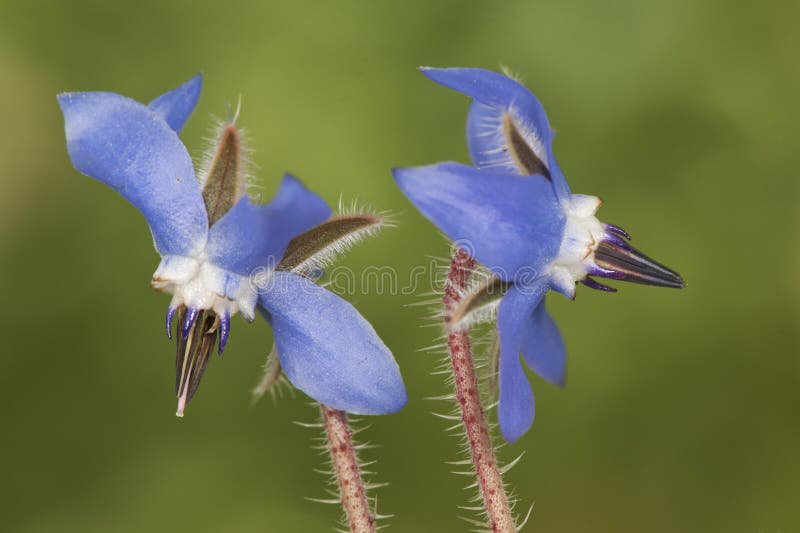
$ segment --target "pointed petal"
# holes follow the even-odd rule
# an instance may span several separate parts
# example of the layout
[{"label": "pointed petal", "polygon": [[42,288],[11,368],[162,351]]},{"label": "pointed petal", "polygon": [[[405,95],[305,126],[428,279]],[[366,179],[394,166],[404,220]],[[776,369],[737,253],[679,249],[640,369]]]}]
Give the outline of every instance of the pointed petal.
[{"label": "pointed petal", "polygon": [[274,198],[270,203],[263,205],[253,204],[246,195],[214,225],[209,232],[207,251],[210,260],[217,266],[241,275],[248,275],[257,267],[275,266],[283,255],[291,239],[297,235],[317,225],[330,217],[331,211],[322,198],[309,190],[296,178],[287,174],[284,178]]},{"label": "pointed petal", "polygon": [[270,313],[277,349],[284,372],[293,385],[319,402],[350,413],[376,415],[396,412],[406,404],[407,396],[399,368],[392,355],[371,326],[351,304],[309,280],[291,273],[278,271],[267,289],[260,294],[260,302]]},{"label": "pointed petal", "polygon": [[541,176],[522,177],[517,175],[493,173],[457,163],[442,163],[430,166],[395,170],[394,175],[399,187],[419,210],[452,240],[458,241],[478,260],[506,281],[513,281],[520,276],[535,276],[557,256],[563,234],[565,215],[546,179]]},{"label": "pointed petal", "polygon": [[566,358],[564,342],[558,327],[546,309],[544,297],[529,318],[522,347],[523,354],[528,366],[543,378],[558,386],[564,386],[566,381]]},{"label": "pointed petal", "polygon": [[283,178],[279,189],[269,205],[281,221],[282,227],[286,233],[291,235],[290,239],[320,224],[332,216],[332,211],[323,198],[309,189],[296,177],[287,173]]},{"label": "pointed petal", "polygon": [[502,435],[509,443],[518,440],[532,425],[534,417],[534,402],[533,391],[520,361],[520,352],[525,334],[525,329],[531,313],[542,298],[546,290],[545,282],[540,282],[532,286],[513,285],[500,303],[497,326],[500,345],[498,419]]},{"label": "pointed petal", "polygon": [[562,173],[556,164],[552,149],[553,133],[542,105],[531,91],[515,80],[505,75],[487,70],[475,68],[421,68],[422,72],[433,81],[471,97],[474,101],[469,112],[467,124],[467,136],[470,154],[476,166],[493,169],[499,171],[526,175],[541,174],[551,179],[558,197],[563,200],[569,198],[569,188]]},{"label": "pointed petal", "polygon": [[112,187],[133,204],[146,218],[151,230],[157,251],[162,255],[188,255],[204,243],[207,231],[207,218],[199,187],[195,178],[191,158],[177,135],[159,116],[141,104],[115,93],[62,93],[58,98],[65,120],[67,147],[73,164],[77,170]]},{"label": "pointed petal", "polygon": [[202,86],[202,74],[198,73],[193,77],[182,85],[162,95],[151,101],[148,105],[150,109],[163,118],[167,123],[176,133],[180,132],[193,111],[199,98]]},{"label": "pointed petal", "polygon": [[543,108],[532,92],[520,83],[505,75],[489,70],[477,68],[444,68],[420,67],[421,72],[434,82],[462,93],[485,105],[502,108],[514,107],[521,112],[531,128],[543,142],[549,142],[552,138],[552,133]]}]

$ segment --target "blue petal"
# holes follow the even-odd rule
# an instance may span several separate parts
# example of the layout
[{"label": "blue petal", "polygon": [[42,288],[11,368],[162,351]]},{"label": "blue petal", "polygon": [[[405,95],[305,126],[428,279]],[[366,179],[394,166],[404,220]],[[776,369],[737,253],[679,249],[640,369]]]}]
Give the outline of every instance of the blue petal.
[{"label": "blue petal", "polygon": [[519,439],[532,425],[534,418],[534,401],[533,392],[520,360],[520,351],[530,314],[542,298],[546,290],[546,283],[540,282],[533,285],[525,286],[514,285],[503,298],[499,307],[497,325],[500,344],[498,420],[502,434],[507,441],[513,442]]},{"label": "blue petal", "polygon": [[548,169],[557,195],[561,201],[569,198],[570,191],[563,174],[557,167],[552,149],[553,133],[542,105],[531,91],[510,77],[488,70],[473,68],[421,68],[422,72],[433,81],[462,93],[474,99],[469,112],[467,124],[467,137],[471,158],[476,166],[512,173],[521,173],[519,165],[514,161],[503,126],[503,117],[508,114],[526,143]]},{"label": "blue petal", "polygon": [[259,296],[260,303],[269,311],[277,349],[284,372],[293,385],[317,401],[334,408],[352,413],[373,415],[393,413],[401,409],[407,401],[407,395],[398,366],[391,353],[368,323],[351,304],[309,280],[287,272],[275,272],[269,285]]},{"label": "blue petal", "polygon": [[202,86],[202,75],[199,73],[179,87],[160,96],[149,103],[148,107],[164,119],[173,130],[179,133],[192,113],[196,105],[199,98]]},{"label": "blue petal", "polygon": [[278,190],[269,205],[279,220],[281,230],[292,238],[322,223],[331,217],[332,211],[323,198],[310,190],[297,178],[290,174],[285,174]]},{"label": "blue petal", "polygon": [[150,226],[156,248],[161,255],[184,255],[192,253],[204,244],[207,231],[207,217],[199,186],[195,178],[191,158],[175,132],[155,113],[142,104],[113,93],[62,93],[58,98],[64,117],[68,152],[76,169],[112,187],[133,204],[146,218]]},{"label": "blue petal", "polygon": [[529,318],[522,348],[523,354],[528,365],[538,374],[545,379],[559,386],[564,386],[566,378],[566,358],[564,342],[558,327],[546,309],[544,297]]},{"label": "blue petal", "polygon": [[505,280],[516,280],[521,276],[531,278],[539,276],[543,268],[556,257],[563,235],[565,216],[548,181],[542,176],[521,177],[517,175],[493,173],[457,163],[443,163],[430,166],[395,170],[394,174],[399,187],[418,209],[451,239],[457,241],[471,252],[475,258]]},{"label": "blue petal", "polygon": [[210,229],[207,250],[208,256],[212,263],[222,268],[241,275],[248,275],[257,267],[276,266],[292,238],[328,219],[332,212],[323,199],[309,190],[296,178],[287,174],[283,179],[278,191],[270,203],[263,205],[254,204],[245,195]]}]

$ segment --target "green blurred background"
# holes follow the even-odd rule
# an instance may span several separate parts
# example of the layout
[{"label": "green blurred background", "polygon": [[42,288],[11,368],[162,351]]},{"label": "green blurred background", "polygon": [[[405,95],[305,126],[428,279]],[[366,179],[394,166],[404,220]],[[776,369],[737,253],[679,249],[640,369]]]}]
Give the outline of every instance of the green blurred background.
[{"label": "green blurred background", "polygon": [[[508,476],[523,513],[535,503],[528,530],[568,532],[710,531],[771,533],[800,531],[800,312],[800,210],[798,206],[800,58],[798,2],[464,2],[11,2],[0,1],[0,242],[2,295],[0,378],[0,530],[13,532],[264,531],[330,531],[340,510],[303,499],[324,496],[320,457],[310,445],[317,432],[291,423],[315,421],[316,413],[302,394],[250,407],[248,395],[272,340],[267,325],[236,320],[226,356],[214,360],[185,420],[173,417],[173,346],[162,334],[168,298],[147,288],[158,261],[142,218],[117,195],[71,169],[55,94],[67,90],[111,90],[146,101],[201,71],[206,75],[203,96],[182,137],[194,155],[203,147],[211,115],[224,116],[226,104],[244,98],[240,124],[248,130],[264,194],[271,194],[282,172],[290,169],[328,200],[358,198],[397,215],[398,225],[345,257],[344,266],[391,265],[403,273],[447,251],[447,244],[392,185],[390,167],[467,159],[463,131],[467,100],[424,79],[416,65],[512,67],[541,98],[557,131],[556,153],[575,191],[604,197],[601,218],[632,231],[636,245],[682,272],[690,286],[683,292],[625,285],[616,296],[580,289],[576,302],[550,298],[569,349],[569,385],[561,391],[533,376],[538,409],[535,427],[518,443],[500,450],[504,460],[527,454]],[[447,423],[429,414],[448,407],[422,399],[447,392],[442,376],[431,375],[440,358],[417,350],[433,343],[438,330],[420,327],[426,308],[409,306],[423,296],[355,295],[351,297],[397,355],[412,399],[401,414],[373,419],[362,437],[382,446],[365,457],[378,460],[376,480],[392,483],[378,492],[379,512],[394,514],[392,532],[463,531],[468,479],[449,473],[461,443],[443,431]]]}]

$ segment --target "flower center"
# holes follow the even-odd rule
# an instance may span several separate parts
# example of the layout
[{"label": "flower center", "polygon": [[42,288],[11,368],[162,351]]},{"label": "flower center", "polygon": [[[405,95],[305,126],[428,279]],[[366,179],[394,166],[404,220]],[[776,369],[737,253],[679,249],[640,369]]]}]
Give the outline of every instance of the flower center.
[{"label": "flower center", "polygon": [[253,321],[258,295],[250,285],[248,278],[221,268],[210,263],[202,254],[198,257],[176,256],[165,256],[153,276],[151,286],[157,290],[174,295],[169,309],[176,309],[182,305],[190,309],[203,310],[213,310],[216,314],[232,316],[240,312],[247,321]]},{"label": "flower center", "polygon": [[550,273],[552,288],[570,298],[574,297],[576,283],[583,280],[595,267],[594,254],[606,234],[605,226],[594,215],[602,203],[598,197],[574,194],[565,206],[566,219],[564,233],[558,255],[550,266]]}]

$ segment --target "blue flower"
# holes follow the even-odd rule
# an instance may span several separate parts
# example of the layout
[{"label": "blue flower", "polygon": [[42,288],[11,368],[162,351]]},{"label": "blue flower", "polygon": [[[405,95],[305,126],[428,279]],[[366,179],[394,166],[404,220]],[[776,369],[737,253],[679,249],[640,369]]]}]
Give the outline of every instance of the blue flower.
[{"label": "blue flower", "polygon": [[[294,177],[286,174],[270,204],[256,205],[246,193],[246,175],[239,132],[234,121],[220,126],[217,147],[196,175],[191,158],[178,135],[196,105],[203,83],[200,75],[146,105],[109,92],[65,93],[57,97],[64,116],[68,154],[77,170],[115,189],[145,216],[161,261],[153,276],[152,287],[173,295],[166,319],[167,334],[171,337],[173,321],[177,321],[178,339],[176,391],[179,416],[196,390],[217,339],[220,354],[227,343],[231,317],[239,312],[248,321],[254,320],[256,308],[271,322],[280,360],[290,382],[313,398],[336,409],[361,414],[383,414],[399,410],[406,402],[405,388],[394,357],[369,324],[352,305],[300,275],[276,268],[293,238],[331,218],[331,211],[325,202]],[[269,283],[254,284],[254,273],[266,277]]]},{"label": "blue flower", "polygon": [[395,178],[400,188],[416,207],[451,239],[469,243],[470,253],[498,277],[505,291],[497,301],[497,330],[500,342],[498,418],[502,434],[509,441],[515,441],[529,429],[534,419],[534,396],[520,360],[520,352],[529,366],[545,379],[559,385],[564,385],[566,360],[562,336],[545,307],[545,294],[551,289],[573,299],[577,281],[599,290],[615,290],[594,280],[592,276],[677,288],[684,286],[681,276],[630,246],[628,234],[616,226],[600,222],[594,215],[602,202],[596,197],[572,193],[552,151],[553,133],[541,104],[529,90],[510,77],[486,70],[466,68],[421,69],[429,79],[472,97],[467,123],[468,147],[474,166],[448,162],[429,166],[395,170]]}]

